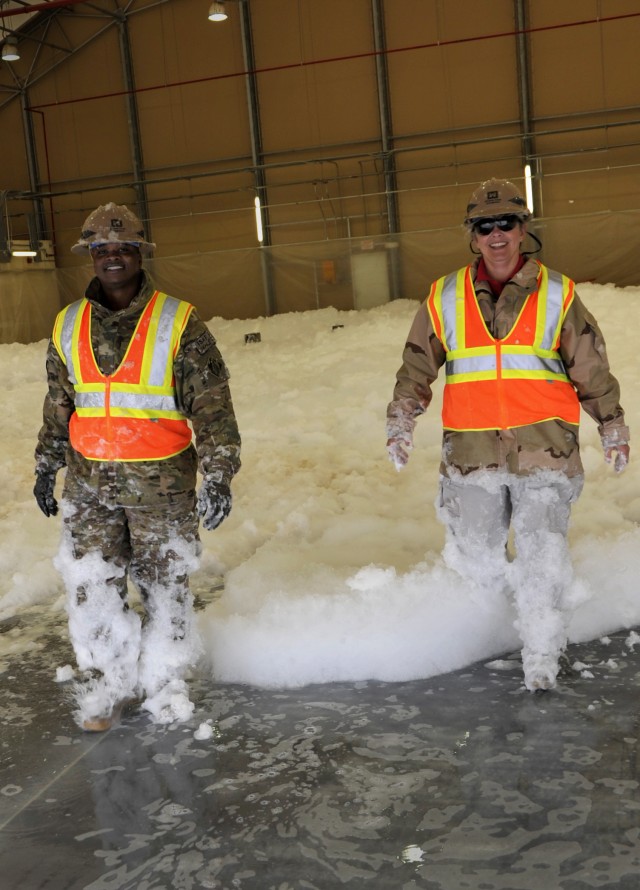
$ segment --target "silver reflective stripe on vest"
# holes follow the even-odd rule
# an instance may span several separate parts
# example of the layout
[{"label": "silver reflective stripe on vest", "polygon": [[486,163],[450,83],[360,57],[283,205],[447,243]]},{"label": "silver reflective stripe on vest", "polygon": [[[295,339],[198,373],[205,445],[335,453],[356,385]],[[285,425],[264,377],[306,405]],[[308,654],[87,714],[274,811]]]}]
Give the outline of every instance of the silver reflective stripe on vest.
[{"label": "silver reflective stripe on vest", "polygon": [[[503,371],[513,370],[518,371],[544,371],[551,374],[566,375],[564,363],[560,360],[534,355],[510,354],[502,349],[501,356],[501,366]],[[446,360],[446,373],[448,377],[459,374],[466,374],[483,372],[488,373],[496,370],[496,355],[495,350],[492,354]]]},{"label": "silver reflective stripe on vest", "polygon": [[[172,297],[167,297],[162,308],[158,321],[156,337],[153,351],[148,383],[154,386],[160,386],[164,384],[172,341],[173,326],[176,314],[181,302]],[[170,407],[175,409],[175,403]]]},{"label": "silver reflective stripe on vest", "polygon": [[548,270],[548,282],[545,327],[543,338],[540,344],[541,349],[552,350],[554,347],[554,343],[558,320],[562,317],[563,303],[563,289],[562,276],[558,273],[552,270]]},{"label": "silver reflective stripe on vest", "polygon": [[167,412],[176,410],[176,404],[175,399],[171,396],[167,396],[148,394],[137,394],[129,392],[114,392],[112,389],[110,403],[112,408],[128,408],[143,411],[160,411]]},{"label": "silver reflective stripe on vest", "polygon": [[454,351],[458,348],[456,324],[456,314],[455,309],[456,305],[457,285],[457,273],[451,273],[444,278],[441,296],[441,302],[444,330],[447,347],[449,351]]},{"label": "silver reflective stripe on vest", "polygon": [[536,355],[516,355],[503,352],[502,353],[502,366],[503,370],[515,370],[538,371],[543,370],[550,373],[565,375],[565,368],[562,360]]},{"label": "silver reflective stripe on vest", "polygon": [[[110,398],[110,408],[115,409],[130,409],[142,411],[152,411],[171,412],[177,410],[175,399],[170,396],[116,392],[112,391]],[[88,392],[84,391],[76,393],[76,407],[80,410],[84,409],[105,408],[105,392],[103,390],[98,392]]]},{"label": "silver reflective stripe on vest", "polygon": [[[142,386],[164,386],[172,347],[173,324],[181,302],[175,298],[167,297],[157,318],[156,335],[153,343],[147,343],[147,348],[152,347],[152,356],[148,381],[141,381]],[[173,412],[178,410],[174,395],[147,394],[111,389],[110,406],[116,409],[129,409],[147,412]],[[79,383],[73,364],[73,333],[76,319],[80,310],[87,302],[83,301],[70,307],[65,316],[60,339],[62,348],[67,360],[70,380],[75,385]],[[82,391],[76,390],[75,404],[77,409],[106,409],[104,382],[86,384]],[[134,390],[141,384],[129,384]],[[95,386],[96,390],[87,389],[86,386]]]},{"label": "silver reflective stripe on vest", "polygon": [[73,353],[72,344],[74,327],[79,313],[86,301],[82,300],[70,306],[66,311],[60,336],[60,343],[63,354],[66,360],[68,374],[70,382],[74,385],[79,382],[73,360]]},{"label": "silver reflective stripe on vest", "polygon": [[94,392],[88,392],[84,391],[80,392],[76,391],[75,404],[77,409],[98,408],[105,408],[105,396],[104,387],[100,391]]},{"label": "silver reflective stripe on vest", "polygon": [[457,374],[480,372],[490,372],[496,370],[496,354],[494,349],[490,354],[482,356],[467,357],[456,359],[448,359],[446,362],[446,376]]},{"label": "silver reflective stripe on vest", "polygon": [[[561,359],[557,357],[536,355],[537,350],[553,353],[559,320],[562,318],[564,296],[563,279],[559,273],[547,269],[546,301],[544,291],[538,293],[538,315],[544,302],[545,308],[544,325],[540,342],[531,345],[532,352],[523,353],[512,345],[502,345],[500,350],[502,371],[541,372],[556,375],[566,376],[566,370]],[[441,295],[441,309],[447,349],[446,374],[448,378],[463,374],[485,374],[495,372],[498,364],[494,346],[477,346],[469,348],[473,355],[454,357],[455,353],[467,345],[458,345],[457,328],[457,291],[458,273],[453,273],[444,278]],[[501,341],[494,341],[497,348]]]},{"label": "silver reflective stripe on vest", "polygon": [[[562,275],[552,270],[548,270],[548,285],[546,299],[546,310],[544,332],[539,347],[545,350],[553,350],[558,321],[562,314],[564,293]],[[443,322],[448,351],[453,352],[460,348],[457,341],[456,318],[456,307],[457,273],[453,273],[445,277],[442,289],[441,300]]]}]

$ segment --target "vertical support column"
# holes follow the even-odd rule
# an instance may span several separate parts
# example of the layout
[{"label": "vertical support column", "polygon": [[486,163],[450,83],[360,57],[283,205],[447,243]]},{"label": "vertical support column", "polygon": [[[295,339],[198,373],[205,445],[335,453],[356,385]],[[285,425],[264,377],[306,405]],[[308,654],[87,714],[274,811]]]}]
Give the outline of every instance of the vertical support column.
[{"label": "vertical support column", "polygon": [[0,263],[5,263],[9,262],[11,258],[8,227],[6,222],[7,216],[7,204],[8,190],[0,190]]},{"label": "vertical support column", "polygon": [[537,216],[542,215],[542,194],[539,164],[534,152],[531,122],[531,94],[528,28],[527,0],[514,0],[514,13],[517,36],[517,64],[519,97],[522,137],[522,151],[523,167],[527,164],[531,165],[534,205]]},{"label": "vertical support column", "polygon": [[[34,196],[37,196],[40,189],[40,178],[32,116],[29,107],[28,96],[26,89],[21,92],[21,103],[23,126],[23,131],[26,153],[30,186],[30,190]],[[43,202],[41,198],[33,196],[33,218],[35,222],[35,235],[39,241],[46,239],[46,221]]]},{"label": "vertical support column", "polygon": [[145,234],[148,241],[152,241],[151,224],[148,204],[138,112],[135,90],[135,80],[127,18],[124,14],[120,17],[118,25],[122,70],[127,110],[131,157],[134,179],[134,189],[136,196],[137,211],[144,224]]},{"label": "vertical support column", "polygon": [[268,317],[276,312],[276,304],[270,258],[271,235],[267,197],[266,178],[264,170],[260,114],[255,67],[251,22],[248,0],[239,0],[241,32],[250,133],[252,162],[257,196],[260,200],[260,212],[263,236],[260,252],[263,286],[265,297],[265,310]]},{"label": "vertical support column", "polygon": [[[388,231],[391,235],[399,232],[399,218],[397,196],[397,182],[395,160],[393,149],[393,131],[389,89],[383,4],[384,0],[372,0],[373,27],[380,126]],[[400,297],[400,275],[398,250],[395,248],[389,251],[390,261],[390,271],[391,299]]]}]

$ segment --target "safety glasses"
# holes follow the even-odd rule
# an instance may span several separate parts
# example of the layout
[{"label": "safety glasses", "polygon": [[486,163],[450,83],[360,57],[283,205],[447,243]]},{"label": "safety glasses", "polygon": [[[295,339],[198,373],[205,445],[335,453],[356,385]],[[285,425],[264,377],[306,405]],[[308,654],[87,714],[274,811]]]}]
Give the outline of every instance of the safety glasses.
[{"label": "safety glasses", "polygon": [[489,235],[496,227],[501,231],[505,232],[513,230],[520,221],[520,218],[516,215],[505,215],[505,216],[485,218],[474,221],[472,228],[473,232],[484,236]]},{"label": "safety glasses", "polygon": [[98,259],[110,256],[131,256],[139,252],[139,244],[132,242],[108,242],[106,243],[96,243],[90,245],[90,253],[93,259]]}]

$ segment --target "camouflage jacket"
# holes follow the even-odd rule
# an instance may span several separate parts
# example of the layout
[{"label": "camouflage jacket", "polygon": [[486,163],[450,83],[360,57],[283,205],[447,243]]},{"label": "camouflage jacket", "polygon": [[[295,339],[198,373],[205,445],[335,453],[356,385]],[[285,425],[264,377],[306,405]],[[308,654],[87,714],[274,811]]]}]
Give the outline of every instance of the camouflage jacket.
[{"label": "camouflage jacket", "polygon": [[[97,493],[103,503],[121,506],[152,505],[163,501],[169,495],[196,489],[196,469],[203,474],[214,473],[229,482],[240,467],[240,439],[228,383],[229,374],[212,334],[194,311],[187,322],[174,363],[177,405],[194,429],[195,441],[186,451],[165,460],[132,462],[103,462],[85,459],[69,444],[68,425],[74,411],[75,391],[68,377],[66,366],[50,340],[46,359],[48,390],[44,403],[43,422],[36,449],[36,471],[57,471],[64,466],[84,485]],[[156,288],[148,274],[143,270],[141,290],[127,308],[114,312],[104,307],[100,301],[100,284],[94,278],[85,292],[92,305],[92,345],[100,370],[106,375],[114,373],[121,362],[140,316]]]},{"label": "camouflage jacket", "polygon": [[[573,477],[583,473],[579,450],[578,427],[561,421],[551,420],[507,430],[472,431],[444,431],[441,471],[445,476],[457,472],[465,474],[481,469],[501,468],[518,475],[527,475],[539,469],[554,469]],[[576,294],[561,329],[560,353],[582,407],[597,423],[600,434],[622,444],[629,441],[629,433],[619,401],[620,395],[618,382],[610,372],[604,340],[597,323]],[[391,424],[396,417],[409,422],[426,411],[432,399],[432,385],[445,361],[445,351],[434,331],[425,303],[418,310],[409,333],[391,402],[386,411]],[[506,285],[497,299],[484,281],[476,283],[477,299],[488,330],[497,339],[505,338],[514,325],[528,295],[536,289],[539,266],[530,258]],[[473,267],[474,282],[478,263],[477,259]]]}]

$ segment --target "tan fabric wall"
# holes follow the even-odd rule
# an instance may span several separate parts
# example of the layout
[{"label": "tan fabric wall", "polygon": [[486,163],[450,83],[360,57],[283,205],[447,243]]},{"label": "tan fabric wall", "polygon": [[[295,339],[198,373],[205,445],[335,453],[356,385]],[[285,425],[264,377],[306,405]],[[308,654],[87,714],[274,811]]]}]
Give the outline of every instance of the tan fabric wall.
[{"label": "tan fabric wall", "polygon": [[[469,194],[479,181],[495,175],[522,183],[524,141],[513,0],[382,0],[399,233],[390,236],[376,70],[372,0],[249,0],[272,248],[257,248],[253,202],[256,191],[239,7],[229,2],[229,20],[220,26],[207,22],[204,0],[130,0],[126,9],[149,220],[144,221],[158,249],[149,264],[161,287],[195,302],[203,315],[250,318],[267,313],[265,266],[272,284],[275,312],[297,311],[330,305],[348,309],[354,305],[353,256],[370,249],[387,252],[391,292],[418,299],[430,280],[469,258],[459,223]],[[527,0],[532,119],[529,143],[535,160],[538,228],[545,242],[544,259],[580,280],[611,281],[620,285],[640,283],[634,248],[640,210],[640,100],[636,58],[640,37],[640,0]],[[0,270],[2,341],[37,339],[48,334],[55,279],[61,304],[78,297],[91,273],[90,265],[69,252],[89,211],[108,201],[136,206],[128,99],[123,70],[116,0],[105,0],[103,16],[97,6],[84,16],[70,9],[43,21],[21,45],[21,61],[0,66],[1,191],[28,192],[33,184],[21,132],[25,97],[35,142],[37,175],[47,238],[54,242],[57,278],[29,272],[21,279]],[[7,221],[13,238],[25,238],[32,201],[12,197],[7,204]]]},{"label": "tan fabric wall", "polygon": [[[305,311],[332,306],[345,310],[356,308],[350,262],[352,254],[376,249],[397,257],[399,272],[399,298],[424,299],[430,282],[471,259],[466,232],[459,226],[369,239],[344,239],[270,248],[267,252],[273,276],[276,313]],[[544,244],[540,259],[577,281],[589,281],[627,286],[640,284],[640,256],[633,246],[640,241],[640,210],[623,213],[607,213],[560,219],[537,220],[532,227]],[[174,295],[193,302],[204,319],[215,317],[253,319],[267,314],[259,248],[243,251],[223,251],[150,260],[145,263],[159,287]],[[48,272],[0,273],[0,342],[30,342],[49,336],[57,309],[80,297],[93,272],[90,263],[82,266]]]},{"label": "tan fabric wall", "polygon": [[[273,245],[376,236],[388,232],[371,0],[250,0],[268,205]],[[238,8],[230,2],[228,22],[209,24],[202,0],[156,4],[145,0],[127,3],[129,36],[133,55],[137,110],[152,235],[160,257],[255,247],[256,239],[253,212],[255,185]],[[456,226],[463,201],[476,183],[495,174],[522,181],[523,144],[513,0],[479,3],[475,0],[384,0],[390,107],[400,229],[404,232]],[[536,212],[549,218],[640,208],[640,125],[636,49],[640,41],[640,0],[528,1],[531,87],[531,148],[538,164],[543,201]],[[20,83],[29,78],[28,97],[49,238],[55,242],[57,265],[67,268],[81,263],[68,252],[85,217],[98,203],[136,203],[127,100],[116,20],[95,10],[88,15],[62,14],[55,19],[55,41],[44,28],[23,44],[21,62],[0,66],[0,133],[14,134],[22,128]],[[3,144],[2,188],[27,191],[31,185],[23,140],[12,139]],[[11,201],[12,222],[21,229],[30,201]],[[58,46],[83,47],[69,56]]]},{"label": "tan fabric wall", "polygon": [[0,266],[0,343],[26,343],[35,342],[49,336],[56,315],[60,307],[60,290],[55,270],[34,270],[14,272]]}]

